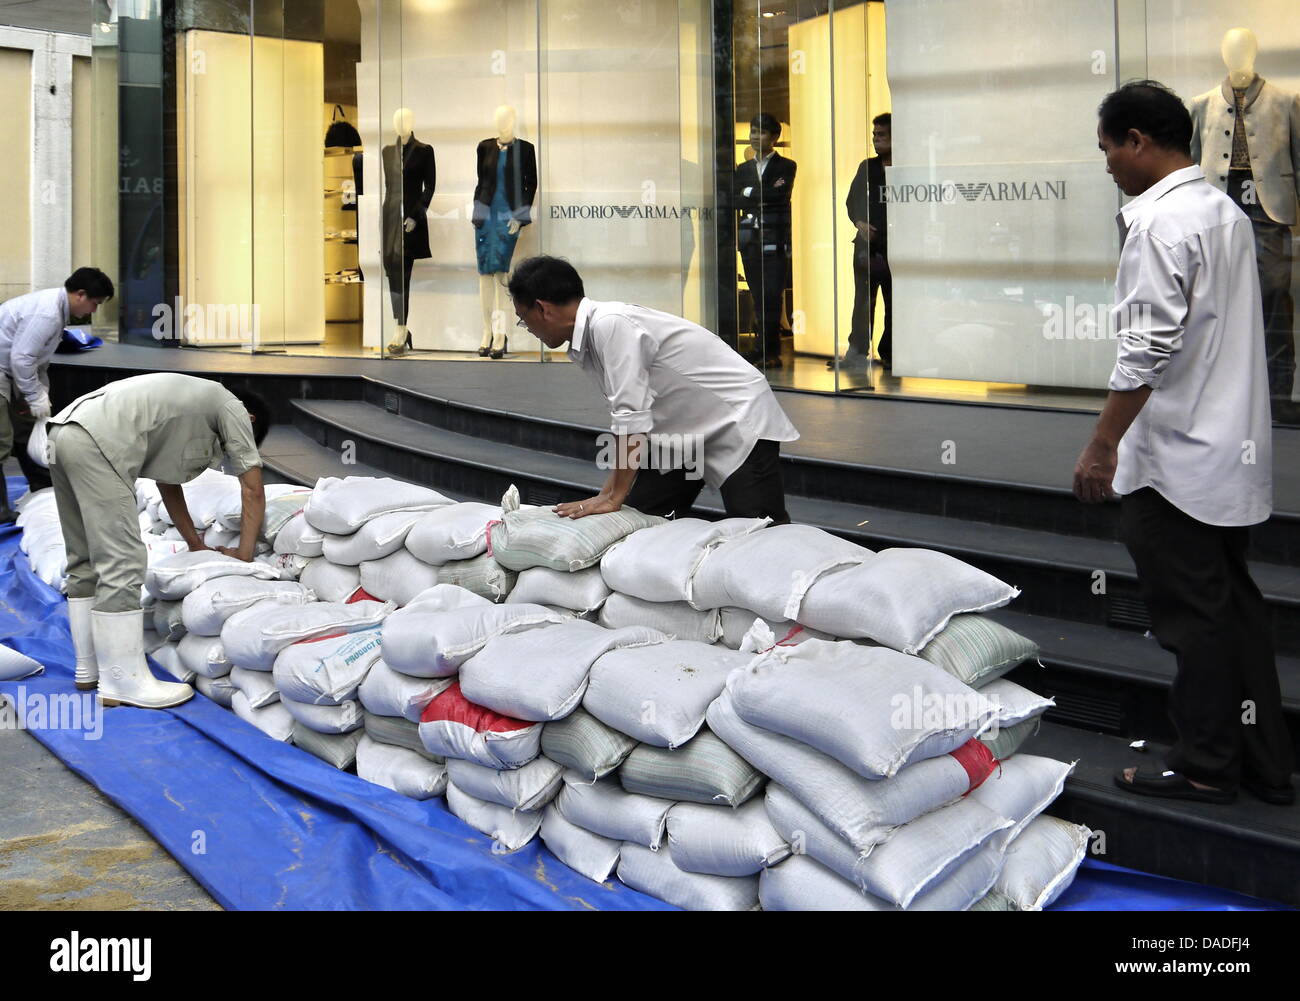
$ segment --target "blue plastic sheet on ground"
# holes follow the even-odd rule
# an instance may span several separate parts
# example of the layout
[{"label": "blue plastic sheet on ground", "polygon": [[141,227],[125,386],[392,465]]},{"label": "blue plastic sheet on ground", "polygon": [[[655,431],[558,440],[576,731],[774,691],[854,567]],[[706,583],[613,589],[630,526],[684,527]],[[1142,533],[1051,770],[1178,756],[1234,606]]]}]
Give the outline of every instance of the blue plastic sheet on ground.
[{"label": "blue plastic sheet on ground", "polygon": [[[46,665],[44,675],[0,685],[0,692],[25,709],[31,733],[68,766],[132,816],[227,909],[523,909],[670,910],[671,906],[616,883],[597,884],[572,871],[536,841],[516,853],[494,854],[492,841],[449,813],[441,801],[415,801],[335,769],[306,752],[274,740],[201,695],[172,710],[98,709],[92,694],[78,693],[73,684],[74,661],[64,597],[33,576],[20,549],[17,528],[0,529],[0,641]],[[1229,892],[1135,872],[1089,859],[1053,910],[1271,909],[1279,906]],[[22,477],[10,477],[9,497],[19,497],[26,488]]]}]

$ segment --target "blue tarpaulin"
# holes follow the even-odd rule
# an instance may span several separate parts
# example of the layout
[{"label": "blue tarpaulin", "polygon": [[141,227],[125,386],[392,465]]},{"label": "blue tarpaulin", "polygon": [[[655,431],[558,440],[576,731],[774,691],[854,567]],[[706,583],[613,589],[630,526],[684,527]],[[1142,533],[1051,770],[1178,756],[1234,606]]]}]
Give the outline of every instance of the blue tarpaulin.
[{"label": "blue tarpaulin", "polygon": [[[337,770],[304,751],[276,741],[198,693],[189,703],[171,710],[97,709],[90,694],[63,707],[61,728],[31,728],[33,735],[61,760],[138,821],[224,907],[231,909],[520,909],[671,910],[670,906],[617,883],[598,884],[573,872],[536,841],[516,853],[495,853],[491,840],[452,815],[440,800],[418,802]],[[74,696],[73,657],[64,598],[32,575],[18,546],[18,529],[0,529],[0,641],[46,665],[43,676],[0,684],[0,690],[20,705],[52,705],[50,695]],[[1232,893],[1137,873],[1090,860],[1054,909],[1256,909],[1276,906]],[[23,479],[8,479],[11,498],[26,490]]]}]

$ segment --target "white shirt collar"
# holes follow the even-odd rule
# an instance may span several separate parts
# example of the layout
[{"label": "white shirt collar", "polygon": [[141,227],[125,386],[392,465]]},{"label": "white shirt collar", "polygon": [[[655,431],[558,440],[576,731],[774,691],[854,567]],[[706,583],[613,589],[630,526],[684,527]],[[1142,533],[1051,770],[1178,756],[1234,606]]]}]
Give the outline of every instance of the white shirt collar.
[{"label": "white shirt collar", "polygon": [[572,356],[581,354],[588,324],[589,324],[594,307],[593,302],[590,298],[584,296],[580,302],[575,317],[575,325],[570,341],[569,353]]},{"label": "white shirt collar", "polygon": [[1204,174],[1200,165],[1193,165],[1173,171],[1121,208],[1118,215],[1121,223],[1126,229],[1131,224],[1132,218],[1146,206],[1161,198],[1170,191],[1182,184],[1197,180],[1204,180]]}]

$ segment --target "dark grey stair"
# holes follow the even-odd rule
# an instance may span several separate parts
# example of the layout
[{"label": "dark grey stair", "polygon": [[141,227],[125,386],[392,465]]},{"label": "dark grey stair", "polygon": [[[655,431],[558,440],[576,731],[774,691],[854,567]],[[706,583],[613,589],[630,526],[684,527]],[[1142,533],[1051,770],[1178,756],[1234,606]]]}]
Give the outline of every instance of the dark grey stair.
[{"label": "dark grey stair", "polygon": [[1094,854],[1098,859],[1138,870],[1216,886],[1300,907],[1300,805],[1281,807],[1264,804],[1243,791],[1234,805],[1218,805],[1143,797],[1117,789],[1112,775],[1126,766],[1159,767],[1164,746],[1154,745],[1145,754],[1132,750],[1127,739],[1044,722],[1038,734],[1027,741],[1021,751],[1078,763],[1062,794],[1048,810],[1052,815],[1086,825],[1105,837],[1093,841],[1091,847],[1104,846],[1105,854]]},{"label": "dark grey stair", "polygon": [[[873,549],[901,546],[932,548],[965,560],[1023,589],[1016,609],[1040,615],[1102,624],[1143,625],[1145,611],[1136,595],[1136,574],[1121,543],[1032,529],[959,520],[955,518],[790,495],[787,504],[793,520],[823,528]],[[319,444],[338,453],[350,441],[358,459],[398,476],[470,497],[495,501],[513,482],[519,486],[525,502],[542,504],[577,498],[597,491],[606,476],[589,458],[575,458],[445,430],[359,401],[295,400],[295,425]],[[1273,609],[1275,640],[1280,651],[1300,654],[1300,573],[1277,564],[1253,563],[1252,573]],[[705,490],[696,505],[698,514],[717,517],[724,512],[717,492]],[[1106,594],[1092,593],[1097,571],[1106,574]]]}]

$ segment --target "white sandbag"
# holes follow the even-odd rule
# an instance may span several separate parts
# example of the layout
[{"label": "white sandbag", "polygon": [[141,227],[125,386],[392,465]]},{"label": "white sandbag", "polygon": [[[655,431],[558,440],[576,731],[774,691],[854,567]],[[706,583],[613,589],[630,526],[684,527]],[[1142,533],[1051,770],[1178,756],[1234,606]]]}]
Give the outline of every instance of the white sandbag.
[{"label": "white sandbag", "polygon": [[363,631],[380,624],[394,608],[391,604],[364,600],[348,604],[317,602],[301,606],[284,605],[273,601],[261,602],[231,616],[222,627],[222,639],[228,659],[234,664],[247,669],[271,671],[277,654],[292,643],[336,633]]},{"label": "white sandbag", "polygon": [[356,749],[356,768],[359,777],[413,799],[426,800],[443,794],[447,784],[446,765],[433,762],[413,751],[376,741],[363,732]]},{"label": "white sandbag", "polygon": [[461,790],[479,799],[515,810],[534,812],[542,809],[554,798],[562,784],[563,767],[541,756],[517,769],[500,770],[462,759],[449,758],[446,763],[449,780]]},{"label": "white sandbag", "polygon": [[652,602],[686,602],[690,595],[689,582],[710,549],[729,539],[765,528],[770,519],[732,518],[714,522],[693,518],[680,518],[635,533],[612,547],[601,559],[600,571],[609,587],[622,594]]},{"label": "white sandbag", "polygon": [[545,809],[540,830],[540,835],[547,848],[570,868],[596,882],[606,882],[617,865],[622,843],[584,830],[566,820],[553,803]]},{"label": "white sandbag", "polygon": [[188,634],[179,641],[178,650],[182,662],[186,669],[201,677],[212,679],[221,678],[230,674],[232,665],[227,657],[220,637],[204,636],[193,634]]},{"label": "white sandbag", "polygon": [[199,675],[195,677],[194,687],[202,694],[224,708],[233,709],[233,698],[238,690],[230,681],[228,677],[211,678]]},{"label": "white sandbag", "polygon": [[666,637],[656,631],[640,628],[613,630],[582,620],[572,620],[540,628],[500,634],[489,639],[478,653],[464,661],[460,669],[461,689],[470,701],[515,718],[541,722],[565,717],[580,703],[587,686],[588,673],[598,658],[612,650],[663,643]]},{"label": "white sandbag", "polygon": [[673,802],[629,793],[623,790],[617,779],[611,777],[592,783],[576,773],[564,772],[563,785],[555,801],[557,807],[566,820],[590,832],[619,841],[632,842],[654,850],[658,849],[664,836],[668,811],[674,806]]},{"label": "white sandbag", "polygon": [[38,675],[44,672],[44,666],[39,662],[0,643],[0,681],[14,681]]},{"label": "white sandbag", "polygon": [[187,632],[183,622],[183,611],[182,602],[177,600],[156,600],[152,608],[152,622],[154,631],[166,640],[179,641]]},{"label": "white sandbag", "polygon": [[516,573],[503,567],[490,555],[484,554],[473,558],[445,563],[437,567],[437,582],[459,586],[495,602],[504,601],[513,589],[517,577]]},{"label": "white sandbag", "polygon": [[615,593],[602,606],[598,619],[601,625],[612,629],[633,626],[648,627],[670,635],[680,640],[690,640],[710,644],[722,634],[718,609],[698,610],[684,602],[658,603]]},{"label": "white sandbag", "polygon": [[821,822],[787,790],[770,783],[766,795],[767,813],[776,830],[801,853],[808,855],[867,892],[900,907],[907,908],[920,896],[938,885],[998,833],[1012,826],[1012,822],[967,798],[924,815],[897,829],[887,841],[864,855],[856,851]]},{"label": "white sandbag", "polygon": [[686,910],[697,911],[748,911],[758,908],[759,878],[754,876],[736,878],[684,872],[675,865],[669,852],[655,852],[634,843],[626,843],[621,847],[618,868],[619,879],[630,887]]},{"label": "white sandbag", "polygon": [[154,479],[137,478],[135,482],[135,491],[137,499],[137,509],[144,513],[151,505],[156,506],[161,500],[161,494]]},{"label": "white sandbag", "polygon": [[422,517],[423,513],[418,511],[396,511],[372,518],[350,535],[337,535],[326,533],[323,552],[325,558],[334,564],[358,567],[362,562],[381,559],[401,548],[412,526]]},{"label": "white sandbag", "polygon": [[618,511],[591,515],[578,519],[560,517],[549,507],[521,509],[517,490],[513,485],[502,499],[502,519],[490,527],[488,534],[488,551],[505,568],[520,571],[541,565],[556,570],[572,572],[594,565],[611,546],[636,531],[665,523],[665,519],[643,514],[628,506]]},{"label": "white sandbag", "polygon": [[237,547],[240,541],[241,533],[237,530],[226,529],[215,522],[204,531],[202,536],[204,544],[212,549]]},{"label": "white sandbag", "polygon": [[249,700],[242,690],[236,692],[232,698],[232,708],[240,718],[253,725],[273,739],[285,742],[291,742],[294,723],[294,719],[285,708],[277,703],[269,704],[259,708],[251,705]]},{"label": "white sandbag", "polygon": [[181,620],[187,632],[209,637],[219,636],[225,621],[232,615],[262,601],[273,600],[288,605],[303,605],[318,599],[316,594],[299,583],[285,580],[265,580],[253,577],[216,577],[193,589],[181,603]]},{"label": "white sandbag", "polygon": [[756,621],[762,622],[772,633],[775,643],[785,646],[797,645],[810,639],[830,640],[834,638],[829,635],[788,620],[767,620],[746,609],[724,608],[719,610],[722,634],[719,642],[731,649],[740,649],[744,638]]},{"label": "white sandbag", "polygon": [[582,705],[589,713],[614,729],[654,746],[674,748],[691,740],[703,724],[707,708],[722,691],[731,672],[746,665],[752,657],[706,643],[676,640],[649,647],[614,650],[601,656],[592,667]]},{"label": "white sandbag", "polygon": [[41,549],[28,552],[29,565],[34,575],[49,587],[62,592],[65,587],[66,563],[66,552],[62,542]]},{"label": "white sandbag", "polygon": [[1057,899],[1070,885],[1086,854],[1091,831],[1086,827],[1041,814],[1032,820],[1008,846],[1004,865],[993,888],[994,892],[1009,900],[1016,909],[1027,911],[1043,910]]},{"label": "white sandbag", "polygon": [[[272,540],[288,520],[303,509],[311,495],[311,488],[294,484],[279,483],[264,485],[265,508],[259,535],[266,540]],[[242,527],[242,499],[236,496],[216,513],[216,523],[225,528],[237,530]]]},{"label": "white sandbag", "polygon": [[733,707],[743,720],[765,730],[793,738],[827,754],[866,778],[888,778],[910,763],[951,752],[984,730],[996,717],[995,705],[933,664],[888,649],[840,642],[811,641],[792,647],[776,647],[754,659],[727,681]]},{"label": "white sandbag", "polygon": [[400,606],[408,605],[415,596],[439,583],[438,568],[423,563],[405,549],[399,549],[382,559],[363,562],[359,568],[360,586],[380,600],[391,601]]},{"label": "white sandbag", "polygon": [[814,584],[787,617],[842,638],[866,638],[911,655],[920,650],[957,614],[984,611],[1007,604],[1019,594],[1019,590],[974,567],[946,554],[924,549],[897,548],[880,551],[870,562],[841,571]]},{"label": "white sandbag", "polygon": [[384,514],[401,511],[426,511],[435,507],[453,503],[450,499],[428,488],[390,478],[356,477],[351,476],[343,478],[325,477],[318,480],[304,511],[308,523],[319,531],[340,535],[350,535],[371,520]]},{"label": "white sandbag", "polygon": [[310,728],[297,721],[292,730],[291,738],[294,745],[322,760],[338,770],[348,770],[355,764],[359,743],[365,733],[359,729],[344,733],[322,732]]},{"label": "white sandbag", "polygon": [[[760,875],[760,900],[764,911],[890,911],[899,909],[892,903],[862,892],[859,887],[805,855],[795,854],[779,865],[764,870]],[[934,888],[914,901],[910,911],[965,911],[985,895],[996,879],[1003,862],[1002,852],[993,845],[986,845]]]},{"label": "white sandbag", "polygon": [[[345,602],[361,585],[361,575],[358,567],[336,565],[323,556],[310,559],[299,575],[299,583],[313,591],[319,601],[334,602]],[[382,600],[390,600],[377,595],[373,596]]]},{"label": "white sandbag", "polygon": [[572,573],[541,567],[535,567],[519,573],[513,587],[505,600],[509,603],[533,603],[566,608],[581,613],[587,613],[600,608],[611,595],[611,590],[603,579],[599,567],[592,567]]},{"label": "white sandbag", "polygon": [[445,757],[468,760],[496,769],[520,768],[539,755],[542,725],[510,718],[477,705],[465,699],[457,682],[433,699],[422,714],[418,729],[421,742],[427,752]]},{"label": "white sandbag", "polygon": [[696,609],[739,607],[771,620],[796,619],[794,612],[807,590],[827,574],[871,560],[874,554],[869,550],[813,527],[804,525],[781,525],[731,538],[710,550],[691,579],[689,601]]},{"label": "white sandbag", "polygon": [[616,770],[637,745],[637,740],[605,725],[579,706],[565,718],[547,723],[543,730],[541,740],[541,752],[589,781],[594,781]]},{"label": "white sandbag", "polygon": [[738,807],[760,791],[767,778],[708,729],[702,729],[695,737],[675,749],[662,748],[643,743],[637,745],[621,764],[617,778],[627,792],[678,802]]},{"label": "white sandbag", "polygon": [[774,734],[744,722],[731,705],[728,691],[723,693],[710,707],[706,718],[711,731],[760,771],[788,789],[824,823],[861,853],[886,840],[895,828],[959,798],[997,766],[990,753],[977,741],[971,741],[955,753],[922,760],[886,780],[866,780],[834,759],[794,739]]},{"label": "white sandbag", "polygon": [[324,533],[313,527],[307,522],[304,509],[299,511],[287,519],[273,538],[273,551],[282,554],[292,554],[309,558],[319,557],[323,555]]},{"label": "white sandbag", "polygon": [[295,643],[283,649],[276,657],[273,668],[274,679],[283,696],[302,703],[336,706],[356,698],[358,688],[380,656],[381,630],[376,627],[358,632]]},{"label": "white sandbag", "polygon": [[273,677],[266,672],[247,670],[240,667],[233,667],[228,675],[231,684],[243,694],[251,709],[259,709],[280,701],[280,694],[274,683]]},{"label": "white sandbag", "polygon": [[446,788],[447,805],[451,812],[473,828],[492,838],[494,851],[513,852],[527,845],[539,831],[541,824],[541,812],[517,812],[495,804],[482,801],[457,788],[454,782],[449,781]]},{"label": "white sandbag", "polygon": [[1028,720],[1036,719],[1055,706],[1055,700],[1040,696],[1026,688],[1004,678],[999,678],[979,688],[980,693],[998,708],[995,725],[985,732],[982,737],[995,736],[998,729],[1009,728]]},{"label": "white sandbag", "polygon": [[440,764],[444,763],[444,757],[429,752],[421,741],[419,725],[400,717],[386,717],[363,711],[365,732],[370,737],[378,742],[407,749],[430,761]]},{"label": "white sandbag", "polygon": [[1006,831],[1000,842],[1004,846],[1015,839],[1026,826],[1061,794],[1066,780],[1073,771],[1076,764],[1036,755],[1018,754],[1008,760],[999,763],[999,768],[971,793],[970,797],[994,812],[1015,821],[1014,826]]},{"label": "white sandbag", "polygon": [[[239,499],[241,488],[238,478],[210,468],[204,470],[198,477],[182,485],[186,505],[195,528],[201,533],[212,524],[220,510],[225,510],[232,498]],[[165,504],[159,503],[158,516],[169,525],[173,520]]]},{"label": "white sandbag", "polygon": [[276,580],[278,574],[268,566],[254,562],[247,562],[210,550],[201,550],[196,552],[180,552],[150,565],[146,571],[145,587],[156,597],[167,600],[181,600],[197,587],[208,580],[224,576],[245,576]]},{"label": "white sandbag", "polygon": [[48,417],[36,420],[31,430],[27,445],[27,453],[32,462],[43,468],[48,468],[47,443],[48,443],[47,430]]},{"label": "white sandbag", "polygon": [[1037,658],[1040,651],[1036,643],[982,614],[960,614],[952,617],[946,626],[927,643],[918,655],[942,668],[959,680],[979,690],[1023,662]]},{"label": "white sandbag", "polygon": [[411,528],[405,540],[405,546],[415,557],[427,564],[435,566],[450,562],[470,559],[486,552],[487,524],[500,518],[502,512],[498,506],[475,502],[465,502],[445,505],[423,513]]},{"label": "white sandbag", "polygon": [[419,592],[404,606],[407,610],[420,609],[426,611],[449,611],[462,608],[481,607],[491,606],[493,601],[457,585],[438,583]]},{"label": "white sandbag", "polygon": [[358,689],[358,698],[366,710],[380,716],[401,717],[418,725],[422,713],[431,701],[454,683],[455,678],[424,679],[401,674],[393,670],[382,660],[375,660]]},{"label": "white sandbag", "polygon": [[354,700],[346,701],[336,705],[318,705],[299,702],[286,698],[282,692],[280,701],[299,724],[321,734],[341,734],[359,730],[363,725],[363,714],[360,704]]},{"label": "white sandbag", "polygon": [[667,817],[667,836],[673,863],[683,871],[719,876],[738,877],[754,875],[766,867],[778,863],[790,854],[790,847],[786,838],[779,834],[770,821],[763,801],[755,799],[738,808],[680,803],[671,808]]},{"label": "white sandbag", "polygon": [[253,556],[255,561],[268,566],[277,571],[282,581],[297,581],[302,571],[308,564],[310,558],[291,553],[278,553],[272,552]]},{"label": "white sandbag", "polygon": [[383,656],[386,663],[396,671],[418,677],[442,677],[454,674],[491,639],[500,634],[556,624],[561,621],[561,617],[537,605],[473,605],[441,611],[436,604],[416,606],[395,611],[383,624]]},{"label": "white sandbag", "polygon": [[153,651],[149,655],[163,672],[171,679],[182,683],[189,684],[195,680],[196,673],[188,668],[181,658],[176,641],[167,641]]}]

